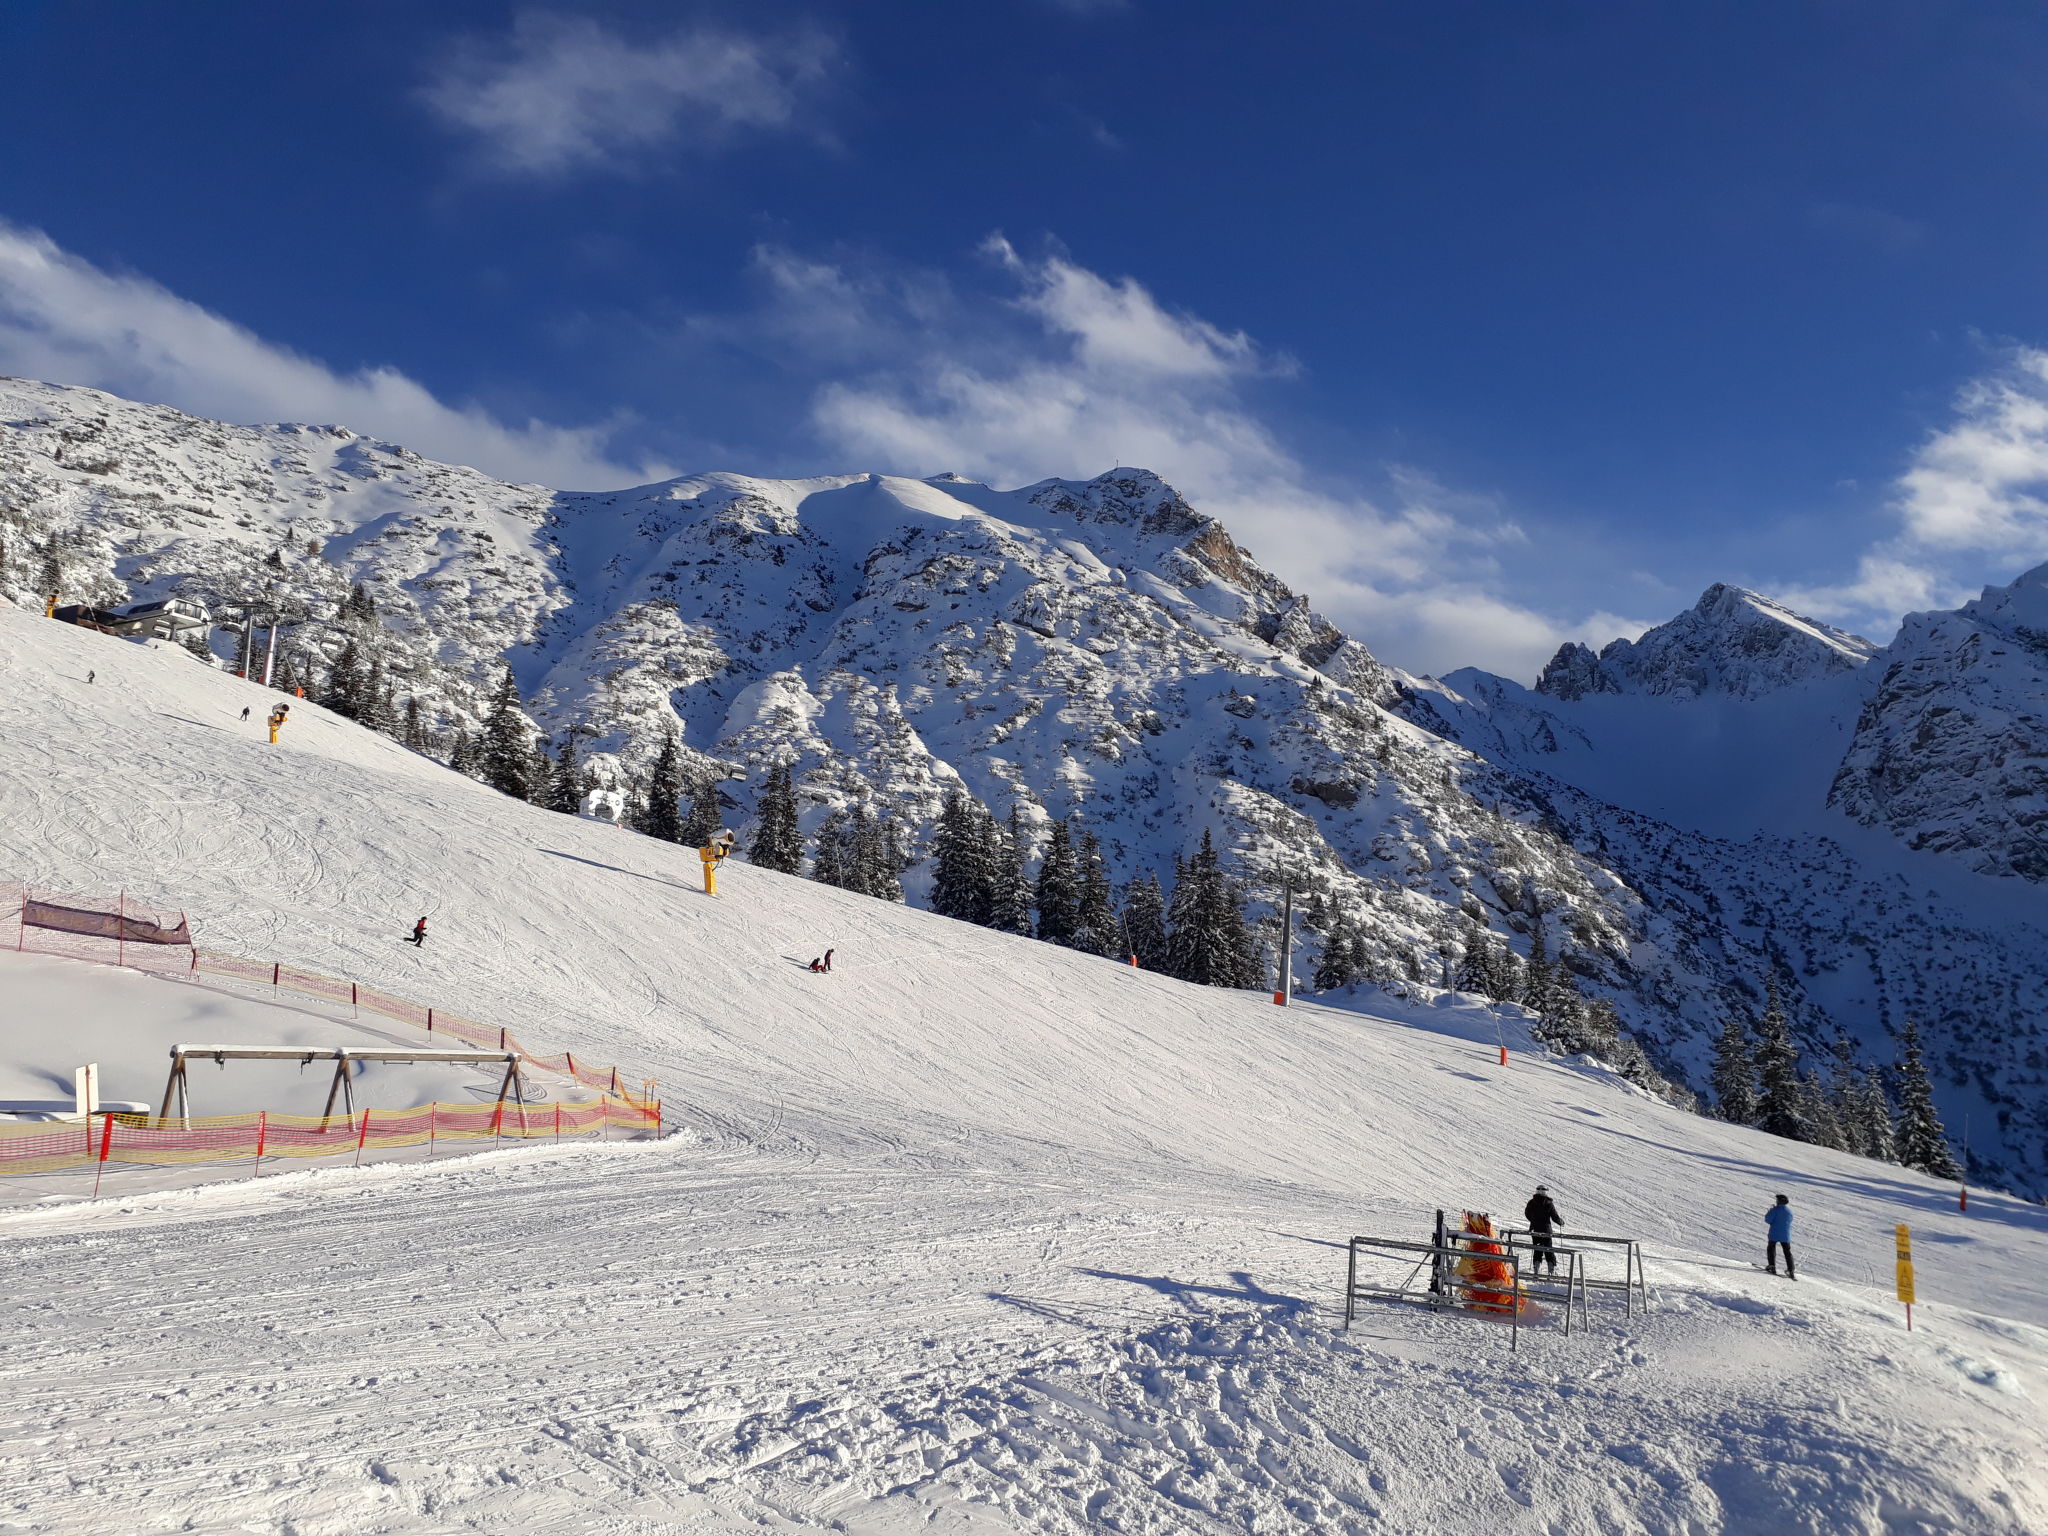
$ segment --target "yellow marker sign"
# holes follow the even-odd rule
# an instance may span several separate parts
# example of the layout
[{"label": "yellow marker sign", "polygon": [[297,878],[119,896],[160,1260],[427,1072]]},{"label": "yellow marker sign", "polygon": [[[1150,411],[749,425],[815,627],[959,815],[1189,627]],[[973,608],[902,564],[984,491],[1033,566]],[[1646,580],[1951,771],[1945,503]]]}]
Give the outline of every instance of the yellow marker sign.
[{"label": "yellow marker sign", "polygon": [[1897,1297],[1907,1308],[1907,1326],[1911,1329],[1911,1308],[1915,1301],[1915,1278],[1912,1260],[1909,1228],[1904,1223],[1895,1227],[1896,1239],[1896,1287]]}]

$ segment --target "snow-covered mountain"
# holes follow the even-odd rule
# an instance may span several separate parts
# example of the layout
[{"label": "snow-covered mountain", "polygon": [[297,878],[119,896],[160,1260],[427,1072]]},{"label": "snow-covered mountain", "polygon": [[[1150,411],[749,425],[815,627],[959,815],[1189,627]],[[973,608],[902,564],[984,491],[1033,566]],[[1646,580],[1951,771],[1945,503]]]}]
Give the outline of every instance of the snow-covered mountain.
[{"label": "snow-covered mountain", "polygon": [[230,427],[79,388],[0,382],[0,591],[40,607],[41,562],[55,554],[70,599],[186,595],[281,615],[303,665],[317,674],[339,633],[331,617],[352,583],[363,582],[395,642],[390,677],[438,729],[474,728],[502,657],[511,661],[535,719],[636,771],[665,733],[681,728],[694,763],[726,773],[731,819],[744,828],[767,764],[794,760],[808,828],[853,803],[891,811],[922,850],[937,809],[957,786],[1036,831],[1068,815],[1098,835],[1117,878],[1163,872],[1211,831],[1247,884],[1266,939],[1281,881],[1321,899],[1358,938],[1368,979],[1443,982],[1483,932],[1525,954],[1538,927],[1587,995],[1609,999],[1660,1066],[1703,1087],[1709,1042],[1729,1010],[1756,1011],[1767,971],[1785,967],[1799,1029],[1818,1051],[1838,1028],[1888,1059],[1887,1031],[1910,1013],[1930,1030],[1952,1120],[1976,1110],[1972,1150],[1983,1173],[2037,1189],[2048,1176],[2039,1037],[2048,1009],[2048,915],[2031,903],[1984,903],[1979,878],[1827,808],[1847,748],[1911,730],[1858,719],[1889,654],[1737,588],[1714,587],[1694,610],[1632,643],[1560,653],[1537,692],[1480,673],[1417,680],[1379,663],[1157,477],[1136,468],[1005,492],[945,474],[924,481],[865,474],[782,481],[715,473],[603,494],[511,486],[331,427]]}]

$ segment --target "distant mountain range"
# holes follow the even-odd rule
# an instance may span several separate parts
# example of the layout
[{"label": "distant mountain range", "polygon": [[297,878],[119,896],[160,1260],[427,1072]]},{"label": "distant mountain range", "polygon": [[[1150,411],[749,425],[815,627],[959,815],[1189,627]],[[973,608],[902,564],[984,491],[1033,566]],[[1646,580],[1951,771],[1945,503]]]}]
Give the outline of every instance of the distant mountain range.
[{"label": "distant mountain range", "polygon": [[[1266,941],[1283,879],[1356,936],[1368,978],[1443,984],[1482,932],[1526,955],[1537,927],[1587,996],[1608,999],[1660,1069],[1704,1091],[1710,1041],[1729,1011],[1755,1015],[1772,972],[1817,1063],[1840,1031],[1880,1061],[1908,1016],[1927,1032],[1943,1109],[1981,1177],[2048,1194],[2048,783],[2048,567],[1950,613],[1916,615],[1882,648],[1728,585],[1635,641],[1562,648],[1532,689],[1476,670],[1421,679],[1380,663],[1156,476],[1136,468],[1005,492],[945,474],[926,481],[862,474],[784,481],[714,473],[602,494],[510,485],[330,426],[228,426],[87,389],[0,380],[0,596],[41,607],[46,562],[56,560],[68,602],[181,595],[282,623],[283,649],[316,674],[348,631],[335,615],[355,582],[374,600],[388,679],[436,732],[475,731],[507,661],[539,729],[576,733],[601,770],[636,783],[664,734],[680,730],[695,771],[722,773],[730,820],[744,833],[768,764],[793,761],[807,829],[856,802],[895,814],[922,852],[946,795],[959,788],[1035,831],[1069,815],[1097,834],[1118,879],[1170,868],[1210,830],[1244,880]],[[913,867],[903,884],[922,903],[929,872]]]}]

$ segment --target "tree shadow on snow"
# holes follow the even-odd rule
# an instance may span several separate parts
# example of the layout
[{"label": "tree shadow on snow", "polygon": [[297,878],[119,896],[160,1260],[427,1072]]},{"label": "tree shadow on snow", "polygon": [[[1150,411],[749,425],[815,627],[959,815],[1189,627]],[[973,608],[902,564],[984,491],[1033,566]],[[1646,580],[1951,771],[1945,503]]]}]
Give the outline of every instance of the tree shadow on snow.
[{"label": "tree shadow on snow", "polygon": [[554,850],[542,848],[537,850],[542,853],[607,871],[621,874],[685,891],[692,891],[696,889],[683,882],[645,874]]},{"label": "tree shadow on snow", "polygon": [[1134,1321],[1150,1320],[1144,1314],[1103,1303],[1078,1302],[1068,1299],[1042,1299],[989,1291],[989,1300],[1050,1320],[1088,1329],[1124,1328]]},{"label": "tree shadow on snow", "polygon": [[[1955,1211],[1955,1196],[1945,1190],[1932,1190],[1881,1176],[1854,1177],[1814,1174],[1782,1166],[1667,1144],[1603,1124],[1585,1128],[1733,1170],[1751,1173],[1785,1186],[1807,1186],[1816,1190],[1849,1192],[1921,1211]],[[1974,1203],[1965,1219],[1989,1220],[2024,1230],[2048,1231],[2048,1213],[2021,1206],[2007,1206],[1987,1199]]]}]

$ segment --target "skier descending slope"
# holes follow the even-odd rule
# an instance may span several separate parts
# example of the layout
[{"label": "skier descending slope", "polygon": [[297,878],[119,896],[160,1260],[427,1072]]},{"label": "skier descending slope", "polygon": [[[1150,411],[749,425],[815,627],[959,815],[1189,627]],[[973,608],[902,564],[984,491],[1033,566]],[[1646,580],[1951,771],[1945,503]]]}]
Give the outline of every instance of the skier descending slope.
[{"label": "skier descending slope", "polygon": [[411,934],[404,942],[411,942],[418,948],[423,948],[427,924],[427,918],[423,915],[418,918]]}]

